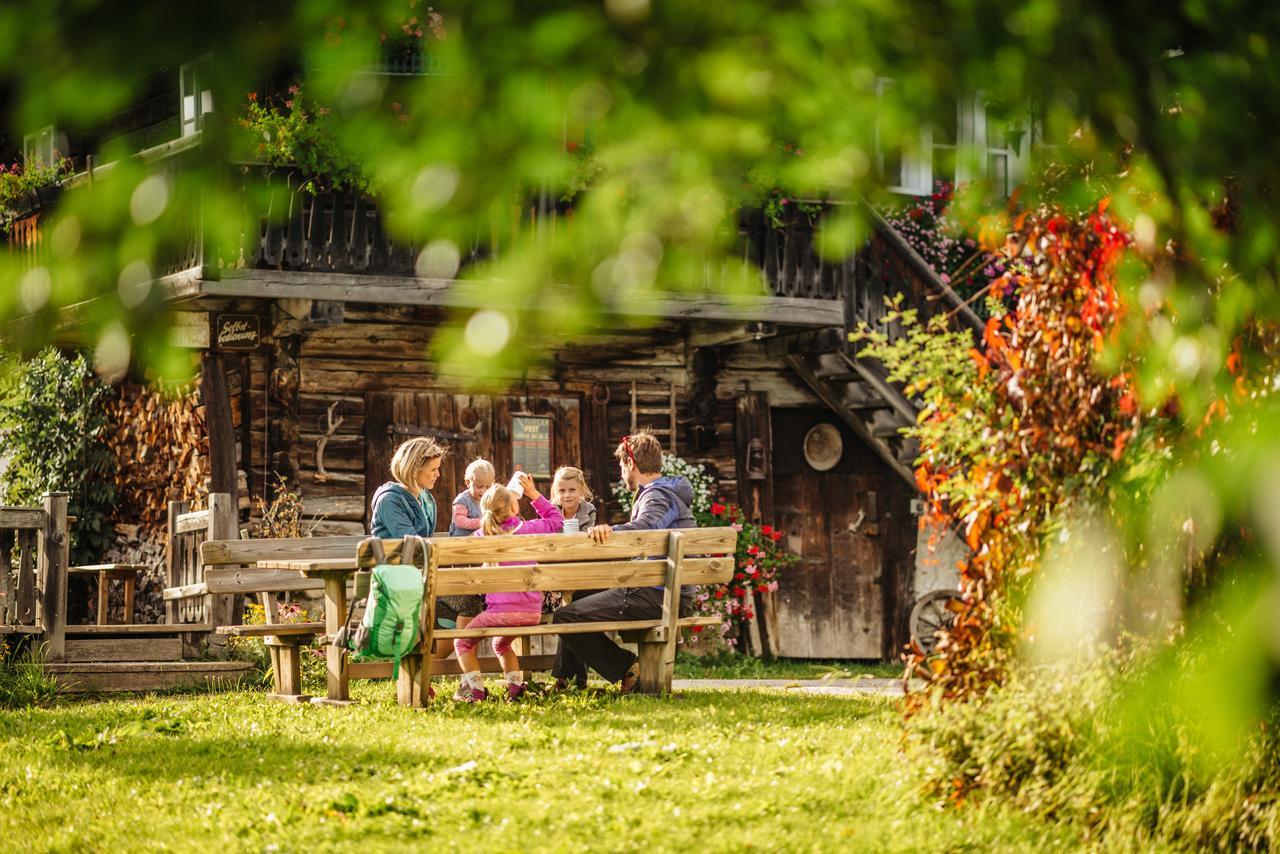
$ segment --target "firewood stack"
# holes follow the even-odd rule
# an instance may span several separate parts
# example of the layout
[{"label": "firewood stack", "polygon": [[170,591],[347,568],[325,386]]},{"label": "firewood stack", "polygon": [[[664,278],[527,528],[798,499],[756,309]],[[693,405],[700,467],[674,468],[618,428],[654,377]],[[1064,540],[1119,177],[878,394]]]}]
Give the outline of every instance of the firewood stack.
[{"label": "firewood stack", "polygon": [[128,385],[120,387],[118,394],[107,406],[112,423],[107,441],[118,461],[116,480],[117,502],[113,520],[117,525],[136,526],[145,540],[149,531],[164,532],[169,500],[189,500],[193,509],[200,509],[205,504],[209,471],[208,439],[197,379],[190,388],[181,393],[165,392],[146,386]]}]

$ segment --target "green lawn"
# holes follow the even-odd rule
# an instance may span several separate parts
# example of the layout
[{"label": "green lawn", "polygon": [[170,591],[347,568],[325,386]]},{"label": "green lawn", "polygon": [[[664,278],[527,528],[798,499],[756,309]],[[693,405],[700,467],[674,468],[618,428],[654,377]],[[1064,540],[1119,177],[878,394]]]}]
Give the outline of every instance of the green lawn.
[{"label": "green lawn", "polygon": [[884,850],[1027,849],[1074,842],[1071,829],[1036,824],[1016,813],[989,806],[954,813],[921,799],[917,775],[901,752],[896,702],[881,698],[798,697],[762,690],[738,693],[699,691],[668,699],[582,695],[538,699],[516,706],[493,702],[475,708],[444,701],[425,713],[397,707],[388,683],[355,683],[358,707],[285,706],[251,692],[63,702],[53,708],[0,712],[0,850],[139,850],[405,850],[407,846],[477,850]]}]

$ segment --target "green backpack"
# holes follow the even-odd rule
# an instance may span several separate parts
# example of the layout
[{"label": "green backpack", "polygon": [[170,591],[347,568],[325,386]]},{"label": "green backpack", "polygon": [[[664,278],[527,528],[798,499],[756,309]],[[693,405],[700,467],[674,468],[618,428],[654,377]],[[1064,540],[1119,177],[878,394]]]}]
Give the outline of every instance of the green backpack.
[{"label": "green backpack", "polygon": [[[378,563],[371,573],[368,596],[362,621],[350,638],[343,637],[339,641],[352,652],[351,661],[394,660],[393,678],[398,678],[400,661],[418,642],[420,614],[424,595],[425,582],[422,569],[414,564],[414,550],[421,547],[425,565],[427,544],[419,536],[406,536],[403,541],[399,564],[387,563],[381,539],[371,538],[366,540]],[[344,632],[357,601],[354,596]]]}]

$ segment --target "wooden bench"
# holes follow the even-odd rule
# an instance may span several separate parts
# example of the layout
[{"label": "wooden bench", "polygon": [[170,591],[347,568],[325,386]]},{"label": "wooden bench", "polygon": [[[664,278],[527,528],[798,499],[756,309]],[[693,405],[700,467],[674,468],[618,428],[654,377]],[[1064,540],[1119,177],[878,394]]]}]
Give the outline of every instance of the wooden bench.
[{"label": "wooden bench", "polygon": [[[279,593],[325,592],[327,575],[319,572],[308,577],[290,566],[337,562],[349,568],[335,579],[327,580],[344,588],[340,612],[345,617],[348,593],[354,584],[355,554],[362,537],[331,536],[326,537],[243,540],[203,540],[197,549],[200,568],[199,595],[250,595],[260,598],[268,624],[244,626],[226,624],[214,628],[219,635],[263,638],[273,667],[273,698],[293,702],[308,701],[301,688],[301,657],[304,649],[318,636],[337,631],[338,624],[328,628],[324,622],[279,623],[274,596]],[[393,674],[390,662],[351,663],[345,669],[348,678],[388,678]],[[441,643],[431,670],[437,674],[461,673],[455,660],[450,660],[451,644]],[[550,667],[552,656],[521,657],[529,669]],[[481,668],[491,673],[501,668],[495,657],[480,658]],[[326,597],[326,622],[332,618],[334,594]],[[449,540],[443,536],[430,542]]]},{"label": "wooden bench", "polygon": [[[639,691],[658,695],[670,690],[679,631],[684,627],[716,625],[718,618],[678,617],[679,586],[727,583],[732,578],[737,531],[727,528],[715,528],[615,533],[606,544],[597,544],[585,534],[430,539],[426,559],[426,586],[419,647],[402,661],[396,696],[402,704],[421,707],[430,699],[430,678],[438,673],[433,656],[421,654],[439,640],[447,641],[462,637],[527,636],[613,631],[638,644],[640,663]],[[435,627],[435,603],[438,596],[520,591],[563,591],[648,586],[665,586],[662,614],[650,620],[538,625],[523,627],[442,630]],[[347,579],[359,569],[372,569],[376,558],[366,544],[344,558],[270,561],[263,569],[297,573],[326,582],[326,615],[341,615],[330,620],[329,637],[337,632],[346,613]],[[353,674],[343,650],[331,646],[328,655],[328,702],[349,702],[348,681]],[[393,562],[398,558],[401,540],[383,541],[386,558]]]},{"label": "wooden bench", "polygon": [[303,649],[326,632],[326,623],[320,622],[280,623],[277,607],[276,593],[294,594],[325,589],[323,580],[306,578],[297,573],[258,568],[258,561],[320,559],[351,553],[363,538],[350,536],[241,540],[205,540],[199,544],[198,558],[203,592],[213,595],[255,595],[263,606],[265,623],[258,625],[223,625],[214,627],[218,635],[262,638],[272,665],[273,698],[293,702],[309,700],[302,690],[301,661]]}]

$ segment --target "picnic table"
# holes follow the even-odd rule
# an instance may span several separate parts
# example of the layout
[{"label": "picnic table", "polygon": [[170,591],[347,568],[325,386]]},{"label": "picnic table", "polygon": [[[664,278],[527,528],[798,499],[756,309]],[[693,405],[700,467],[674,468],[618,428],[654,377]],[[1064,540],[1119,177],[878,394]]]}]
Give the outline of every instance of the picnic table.
[{"label": "picnic table", "polygon": [[[640,692],[669,693],[679,629],[717,624],[718,616],[679,616],[679,590],[685,585],[726,583],[732,576],[736,532],[731,528],[699,529],[619,532],[605,544],[595,543],[585,534],[433,539],[424,554],[426,583],[420,652],[401,660],[396,698],[403,704],[419,707],[429,702],[433,641],[470,637],[558,635],[613,631],[638,644]],[[665,589],[661,613],[647,619],[486,628],[438,629],[434,619],[436,596],[518,590],[540,592],[653,586]],[[339,556],[323,552],[306,556],[282,551],[252,561],[260,589],[290,589],[295,586],[277,576],[297,574],[299,582],[323,585],[325,607],[324,638],[329,641],[338,634],[348,616],[348,584],[359,569],[371,569],[378,561],[398,561],[402,540],[384,540],[385,554],[375,558],[366,541]],[[327,696],[321,702],[349,704],[348,681],[352,673],[343,649],[330,643],[327,648]],[[221,550],[231,552],[225,543],[205,542],[201,556],[213,558]],[[271,634],[276,626],[253,626],[254,633]]]},{"label": "picnic table", "polygon": [[[351,577],[358,569],[357,555],[352,548],[350,558],[320,559],[275,559],[258,561],[255,565],[258,569],[292,571],[297,572],[304,577],[320,579],[324,581],[325,625],[325,634],[328,639],[334,637],[342,627],[348,613],[347,585]],[[326,647],[327,675],[327,695],[330,702],[349,702],[349,695],[345,668],[346,664],[344,652],[341,647],[329,643]]]},{"label": "picnic table", "polygon": [[98,585],[97,596],[96,623],[100,625],[108,625],[108,602],[109,582],[115,580],[122,581],[124,587],[123,624],[133,624],[136,584],[138,573],[146,569],[144,565],[113,563],[70,567],[68,573],[74,575],[96,575]]}]

